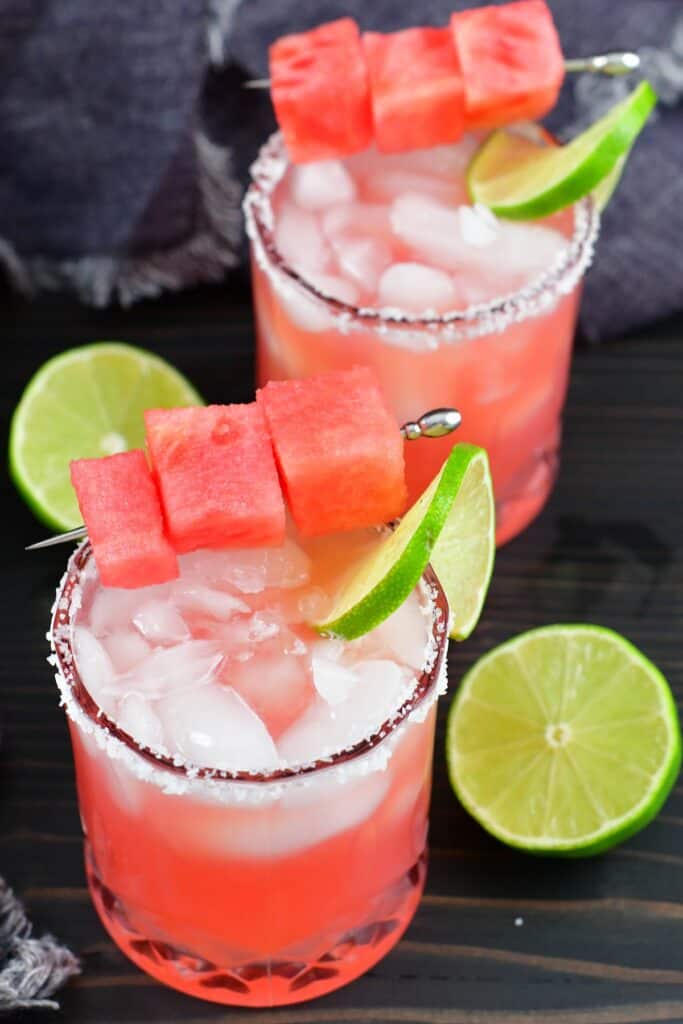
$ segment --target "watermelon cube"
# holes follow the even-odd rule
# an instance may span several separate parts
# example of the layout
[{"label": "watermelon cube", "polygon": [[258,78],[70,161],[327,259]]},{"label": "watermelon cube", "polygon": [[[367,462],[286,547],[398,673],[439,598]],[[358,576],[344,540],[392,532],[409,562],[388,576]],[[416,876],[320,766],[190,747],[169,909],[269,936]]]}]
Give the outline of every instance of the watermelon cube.
[{"label": "watermelon cube", "polygon": [[176,551],[183,553],[202,548],[252,547],[282,544],[285,536],[285,510],[271,443],[262,413],[256,403],[241,405],[195,407],[147,410],[145,416],[148,448],[159,486],[169,537]]},{"label": "watermelon cube", "polygon": [[554,106],[564,77],[564,62],[559,39],[550,10],[544,0],[518,0],[501,6],[487,6],[455,13],[451,16],[451,28],[465,83],[465,116],[467,129],[491,128],[522,120],[532,120],[542,117]]},{"label": "watermelon cube", "polygon": [[91,544],[101,583],[107,587],[132,588],[165,582],[178,576],[178,567],[175,554],[164,533],[164,524],[159,496],[144,453],[138,449],[106,457],[76,460],[70,463],[71,478]]},{"label": "watermelon cube", "polygon": [[372,141],[372,119],[366,66],[358,28],[354,20],[347,17],[320,26],[309,31],[280,38],[270,47],[269,56],[272,102],[292,162],[299,163],[342,157],[365,149]]},{"label": "watermelon cube", "polygon": [[389,34],[368,32],[363,35],[363,45],[367,61],[372,102],[375,141],[380,152],[395,152],[452,143],[460,139],[464,129],[464,89],[462,76],[450,28],[412,28]]},{"label": "watermelon cube", "polygon": [[376,525],[392,520],[404,510],[406,499],[403,441],[395,419],[385,400],[374,372],[368,368],[356,367],[350,370],[331,373],[307,379],[270,382],[258,392],[257,399],[267,419],[284,488],[295,523],[303,535],[312,536]]}]

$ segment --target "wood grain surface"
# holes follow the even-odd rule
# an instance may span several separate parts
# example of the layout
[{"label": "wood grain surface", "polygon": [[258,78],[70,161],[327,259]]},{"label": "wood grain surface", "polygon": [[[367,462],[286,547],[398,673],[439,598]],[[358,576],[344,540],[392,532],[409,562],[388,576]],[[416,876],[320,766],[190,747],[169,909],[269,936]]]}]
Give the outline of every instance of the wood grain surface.
[{"label": "wood grain surface", "polygon": [[[50,1017],[71,1024],[204,1024],[555,1024],[644,1024],[683,1021],[683,785],[678,784],[661,814],[647,830],[600,859],[568,861],[536,859],[508,850],[485,835],[461,809],[449,790],[442,752],[446,699],[441,706],[431,824],[431,857],[426,895],[411,928],[396,950],[360,981],[318,1002],[276,1011],[227,1010],[168,991],[133,967],[108,940],[91,907],[84,884],[79,823],[67,730],[46,659],[48,613],[67,552],[61,548],[25,555],[22,545],[45,535],[4,476],[2,487],[2,582],[0,604],[2,639],[0,783],[0,871],[22,896],[38,930],[51,930],[81,955],[84,973],[60,994],[62,1009]],[[626,634],[660,665],[680,698],[683,693],[683,323],[670,323],[602,349],[580,349],[575,356],[566,415],[562,470],[550,503],[534,525],[500,552],[487,608],[475,638],[450,652],[451,686],[480,653],[522,629],[550,622],[585,621],[608,625]],[[5,428],[24,383],[45,358],[69,346],[105,337],[146,345],[175,362],[211,401],[244,401],[252,395],[252,329],[247,282],[238,279],[230,288],[205,289],[124,312],[87,312],[69,300],[47,299],[33,305],[1,295],[4,355],[0,401]],[[21,1023],[50,1020],[49,1013],[16,1014]]]}]

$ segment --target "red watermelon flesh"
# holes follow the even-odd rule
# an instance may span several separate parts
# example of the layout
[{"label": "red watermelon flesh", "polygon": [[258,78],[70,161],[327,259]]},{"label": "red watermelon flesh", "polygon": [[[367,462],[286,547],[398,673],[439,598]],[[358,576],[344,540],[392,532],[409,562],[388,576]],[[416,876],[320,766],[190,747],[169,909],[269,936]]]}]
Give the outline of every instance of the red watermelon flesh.
[{"label": "red watermelon flesh", "polygon": [[465,83],[465,116],[467,129],[492,128],[522,120],[532,120],[542,117],[554,106],[564,77],[564,62],[559,39],[550,11],[544,0],[518,0],[501,6],[487,6],[455,13],[451,17],[451,28]]},{"label": "red watermelon flesh", "polygon": [[178,576],[176,555],[164,534],[164,524],[159,496],[144,453],[138,449],[106,457],[71,461],[71,478],[91,544],[101,583],[106,587],[132,588],[165,582]]},{"label": "red watermelon flesh", "polygon": [[464,99],[463,80],[450,28],[414,28],[389,34],[369,32],[363,35],[363,45],[367,61],[372,101],[375,140],[379,151],[396,152],[456,142],[464,131]]},{"label": "red watermelon flesh", "polygon": [[404,511],[406,499],[403,441],[395,419],[385,400],[374,372],[365,366],[300,380],[270,382],[256,394],[268,423],[284,488],[295,523],[303,536],[313,536],[365,527],[390,521]]},{"label": "red watermelon flesh", "polygon": [[302,33],[283,36],[270,47],[269,56],[272,99],[276,116],[292,162],[299,163],[342,157],[365,149],[372,141],[372,119],[366,67],[358,26],[352,18],[343,18]]},{"label": "red watermelon flesh", "polygon": [[149,410],[145,413],[147,440],[154,471],[158,480],[169,537],[177,552],[182,553],[200,548],[251,547],[282,544],[285,536],[285,510],[271,443],[262,413],[255,402],[250,404]]}]

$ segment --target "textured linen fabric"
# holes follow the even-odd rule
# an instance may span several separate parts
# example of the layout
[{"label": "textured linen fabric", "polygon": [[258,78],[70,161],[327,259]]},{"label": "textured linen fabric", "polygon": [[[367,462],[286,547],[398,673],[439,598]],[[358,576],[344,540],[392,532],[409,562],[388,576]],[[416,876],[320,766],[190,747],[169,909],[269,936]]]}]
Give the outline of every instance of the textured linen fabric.
[{"label": "textured linen fabric", "polygon": [[80,965],[76,957],[66,948],[62,946],[50,935],[45,935],[38,939],[32,936],[32,927],[21,904],[7,884],[0,877],[0,1018],[7,1019],[4,1015],[25,1009],[58,1009],[59,1005],[51,996],[69,979],[80,972]]},{"label": "textured linen fabric", "polygon": [[211,51],[219,50],[220,22],[235,2],[218,4],[214,10],[198,0],[128,0],[120,4],[94,4],[87,0],[0,0],[0,240],[0,256],[16,283],[23,288],[73,286],[86,300],[103,305],[114,295],[126,301],[200,279],[219,278],[234,261],[235,242],[239,238],[238,189],[231,180],[228,153],[216,150],[202,135],[197,118],[198,101]]},{"label": "textured linen fabric", "polygon": [[[283,33],[301,30],[348,13],[364,28],[387,31],[415,24],[443,24],[452,10],[475,5],[463,0],[372,0],[176,0],[131,0],[119,5],[94,5],[85,0],[0,0],[0,66],[4,71],[0,93],[0,261],[19,288],[72,287],[89,302],[103,304],[115,298],[125,302],[204,279],[217,279],[246,252],[241,232],[236,177],[245,185],[248,167],[274,123],[268,94],[242,89],[245,79],[267,75],[267,45]],[[683,308],[683,173],[683,5],[677,0],[550,0],[566,55],[579,56],[627,48],[641,51],[645,71],[660,92],[661,103],[634,149],[618,189],[605,214],[594,266],[586,277],[582,318],[583,333],[594,340],[620,334]],[[633,87],[637,78],[611,79],[570,75],[547,124],[563,138],[571,137]]]}]

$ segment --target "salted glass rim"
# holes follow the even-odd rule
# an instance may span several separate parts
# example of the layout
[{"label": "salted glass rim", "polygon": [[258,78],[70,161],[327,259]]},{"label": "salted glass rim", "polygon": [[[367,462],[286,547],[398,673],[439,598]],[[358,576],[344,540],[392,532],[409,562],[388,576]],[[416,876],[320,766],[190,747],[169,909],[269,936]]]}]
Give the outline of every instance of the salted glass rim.
[{"label": "salted glass rim", "polygon": [[574,203],[574,229],[568,243],[547,270],[533,278],[521,288],[488,301],[441,313],[412,314],[392,307],[366,307],[344,302],[326,294],[291,267],[277,249],[274,239],[274,216],[271,197],[290,164],[282,134],[276,131],[266,141],[250,169],[251,181],[243,201],[247,235],[251,241],[256,262],[264,271],[300,289],[336,313],[340,330],[373,329],[379,333],[423,330],[440,332],[440,339],[451,340],[502,331],[510,324],[541,315],[562,295],[570,293],[590,266],[600,226],[600,213],[590,194]]},{"label": "salted glass rim", "polygon": [[[356,761],[388,740],[401,724],[415,712],[438,686],[444,667],[448,638],[447,626],[449,612],[447,598],[431,566],[427,566],[421,581],[427,584],[432,612],[432,626],[428,651],[433,651],[433,660],[429,663],[429,653],[425,657],[426,665],[422,670],[410,695],[387,721],[383,722],[369,735],[347,748],[306,764],[288,766],[266,771],[231,771],[197,766],[181,758],[157,752],[141,744],[105,714],[90,695],[78,671],[72,643],[72,628],[80,603],[80,588],[81,578],[92,555],[91,543],[86,539],[71,555],[64,575],[59,585],[51,615],[50,641],[52,653],[51,659],[67,688],[69,696],[101,736],[112,738],[125,746],[129,752],[146,761],[152,768],[161,769],[189,782],[204,781],[215,783],[272,784],[308,777],[324,770]],[[63,694],[62,703],[68,703]]]}]

